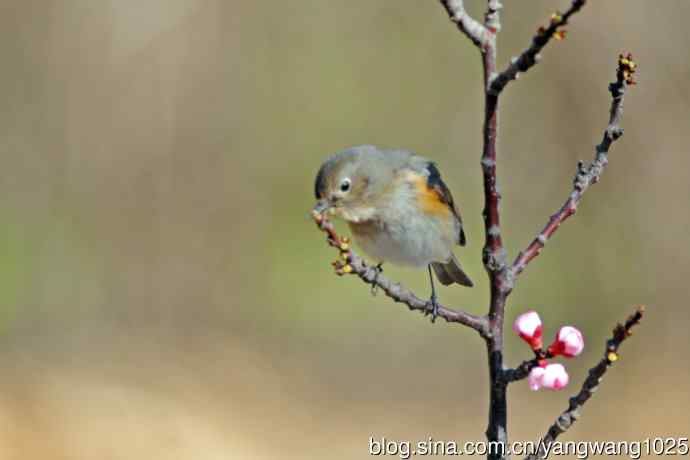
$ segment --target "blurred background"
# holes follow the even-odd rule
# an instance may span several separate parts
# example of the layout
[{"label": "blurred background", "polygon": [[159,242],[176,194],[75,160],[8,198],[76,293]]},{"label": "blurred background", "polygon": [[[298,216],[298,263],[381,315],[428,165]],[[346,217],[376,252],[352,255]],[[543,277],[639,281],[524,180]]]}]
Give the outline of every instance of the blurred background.
[{"label": "blurred background", "polygon": [[[482,440],[486,422],[488,393],[484,345],[474,332],[414,315],[351,277],[337,278],[329,265],[336,255],[308,218],[315,172],[326,154],[360,143],[411,149],[436,159],[462,210],[470,244],[457,252],[477,287],[441,289],[441,302],[483,314],[487,304],[487,281],[481,262],[483,200],[479,165],[482,97],[479,54],[452,25],[437,2],[367,0],[267,2],[204,0],[6,1],[0,3],[0,98],[0,459],[366,459],[369,437],[403,440]],[[585,355],[567,363],[572,383],[565,393],[531,392],[523,381],[510,388],[510,435],[513,440],[536,440],[562,409],[600,355],[611,328],[639,303],[648,304],[647,318],[565,440],[641,440],[656,436],[689,436],[688,302],[690,201],[688,16],[690,3],[612,0],[590,4],[569,25],[567,40],[550,45],[541,64],[510,87],[502,98],[499,173],[503,195],[504,236],[511,258],[527,244],[569,193],[577,159],[590,160],[608,119],[608,90],[619,51],[632,51],[640,65],[639,82],[626,99],[625,136],[615,144],[603,181],[590,190],[579,210],[526,271],[509,301],[508,321],[530,307],[541,312],[548,338],[563,324],[576,324],[586,333]],[[520,52],[561,1],[505,2],[499,62]],[[388,267],[385,273],[427,296],[426,273]],[[510,332],[506,333],[507,361],[513,365],[530,356],[526,347]],[[466,0],[475,17],[482,15],[485,1]]]}]

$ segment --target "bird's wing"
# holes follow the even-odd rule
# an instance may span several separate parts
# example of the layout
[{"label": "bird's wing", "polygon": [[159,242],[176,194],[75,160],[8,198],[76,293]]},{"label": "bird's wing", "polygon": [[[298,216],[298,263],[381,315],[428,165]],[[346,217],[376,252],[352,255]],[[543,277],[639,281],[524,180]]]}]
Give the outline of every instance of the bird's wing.
[{"label": "bird's wing", "polygon": [[409,168],[416,173],[426,177],[426,185],[427,189],[435,194],[440,202],[444,203],[451,211],[457,220],[458,226],[457,243],[463,247],[466,243],[466,237],[464,231],[460,212],[456,205],[449,189],[442,179],[439,171],[434,162],[427,158],[405,150],[386,151],[386,153],[391,154],[404,164],[403,169]]},{"label": "bird's wing", "polygon": [[466,245],[466,238],[463,228],[461,215],[459,210],[455,204],[451,193],[449,189],[442,179],[439,171],[433,162],[429,161],[424,168],[428,171],[427,183],[427,187],[432,190],[438,195],[439,199],[449,207],[457,219],[459,225],[458,244],[462,246]]}]

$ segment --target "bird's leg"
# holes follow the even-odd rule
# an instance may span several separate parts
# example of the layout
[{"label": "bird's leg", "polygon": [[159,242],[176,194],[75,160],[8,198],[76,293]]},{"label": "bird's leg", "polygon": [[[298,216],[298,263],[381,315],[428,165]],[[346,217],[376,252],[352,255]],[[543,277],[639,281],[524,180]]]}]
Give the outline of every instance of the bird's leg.
[{"label": "bird's leg", "polygon": [[431,321],[433,323],[435,323],[436,318],[438,315],[438,311],[439,307],[437,301],[434,280],[433,278],[431,265],[428,265],[428,269],[431,286],[431,292],[430,303],[432,304]]},{"label": "bird's leg", "polygon": [[376,274],[372,282],[371,293],[372,297],[377,295],[378,287],[377,283],[378,279],[378,277],[383,271],[383,267],[382,269],[383,262],[379,262],[374,268],[376,272]]}]

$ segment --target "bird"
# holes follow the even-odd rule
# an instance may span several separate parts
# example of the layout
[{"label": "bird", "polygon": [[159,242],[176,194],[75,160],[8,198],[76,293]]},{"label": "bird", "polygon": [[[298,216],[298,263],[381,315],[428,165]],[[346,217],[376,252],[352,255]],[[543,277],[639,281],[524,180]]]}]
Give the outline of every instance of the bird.
[{"label": "bird", "polygon": [[432,270],[442,285],[458,284],[472,288],[473,284],[453,252],[454,245],[465,246],[466,238],[460,212],[449,189],[442,179],[438,168],[432,160],[404,149],[381,149],[371,145],[360,145],[343,150],[329,156],[319,168],[314,185],[316,202],[313,211],[319,214],[329,212],[346,221],[355,243],[368,255],[374,259],[380,273],[384,263],[427,269],[431,285],[432,323],[437,316],[439,308]]}]

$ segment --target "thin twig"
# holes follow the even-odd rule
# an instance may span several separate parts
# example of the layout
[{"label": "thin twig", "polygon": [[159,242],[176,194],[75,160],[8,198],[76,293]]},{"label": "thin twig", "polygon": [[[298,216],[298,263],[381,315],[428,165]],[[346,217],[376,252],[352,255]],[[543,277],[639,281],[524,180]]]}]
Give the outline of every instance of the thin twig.
[{"label": "thin twig", "polygon": [[616,81],[609,85],[609,90],[612,96],[612,100],[608,126],[604,132],[602,141],[596,148],[595,158],[590,165],[586,166],[579,162],[573,184],[573,189],[569,197],[558,211],[550,217],[549,221],[524,251],[520,252],[513,264],[511,271],[513,281],[522,272],[532,259],[538,255],[548,240],[564,221],[576,212],[578,205],[589,186],[598,182],[608,162],[608,153],[612,143],[622,136],[623,130],[620,126],[623,110],[624,97],[627,86],[635,83],[633,77],[636,67],[631,55],[619,55]]},{"label": "thin twig", "polygon": [[551,21],[548,27],[539,29],[533,38],[531,45],[516,58],[512,59],[508,67],[494,78],[490,83],[489,90],[491,94],[498,95],[510,81],[517,79],[520,72],[524,73],[537,63],[539,59],[539,54],[546,45],[550,42],[552,38],[561,39],[565,36],[565,31],[559,29],[567,24],[570,17],[581,9],[585,4],[587,0],[573,0],[571,5],[567,11],[562,14],[556,13],[552,16]]},{"label": "thin twig", "polygon": [[495,34],[500,31],[501,27],[500,18],[500,11],[502,7],[500,0],[488,0],[487,5],[487,10],[485,16],[485,25],[489,31]]},{"label": "thin twig", "polygon": [[523,361],[522,363],[515,368],[503,370],[503,378],[505,382],[510,383],[521,380],[527,377],[532,369],[540,365],[542,361],[554,357],[548,350],[535,350],[535,357],[531,359]]},{"label": "thin twig", "polygon": [[[333,225],[323,214],[313,213],[313,217],[319,229],[326,233],[328,243],[339,250],[340,259],[332,263],[338,275],[355,274],[365,282],[381,289],[390,297],[397,302],[405,303],[410,310],[416,310],[429,315],[434,308],[430,301],[421,299],[402,285],[394,282],[382,275],[379,269],[368,264],[352,250],[348,239],[337,234]],[[450,323],[458,323],[469,327],[477,331],[481,335],[485,337],[488,333],[488,322],[485,317],[474,315],[464,311],[447,308],[439,305],[438,316]]]},{"label": "thin twig", "polygon": [[488,32],[485,26],[470,16],[465,9],[463,0],[440,0],[446,10],[451,21],[455,23],[460,31],[462,32],[480,49],[484,47],[488,39]]},{"label": "thin twig", "polygon": [[581,409],[597,389],[604,375],[610,366],[619,359],[618,350],[622,342],[632,334],[632,328],[640,322],[644,314],[644,306],[639,306],[633,314],[629,316],[623,324],[619,324],[613,329],[612,336],[607,342],[603,357],[596,366],[590,369],[589,373],[578,394],[570,398],[568,407],[555,421],[549,428],[539,445],[539,451],[526,457],[526,460],[533,460],[546,458],[550,446],[558,436],[568,430],[579,417]]}]

